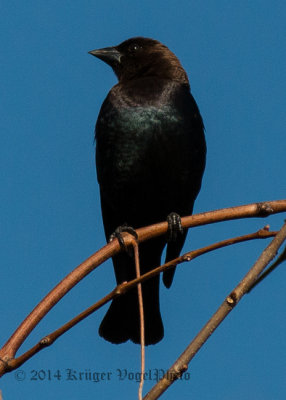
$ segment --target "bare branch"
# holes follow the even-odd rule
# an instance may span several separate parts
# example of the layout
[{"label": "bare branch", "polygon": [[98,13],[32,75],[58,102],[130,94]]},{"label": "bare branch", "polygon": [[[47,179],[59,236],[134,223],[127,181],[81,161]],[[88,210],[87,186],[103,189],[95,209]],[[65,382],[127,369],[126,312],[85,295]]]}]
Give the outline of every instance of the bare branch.
[{"label": "bare branch", "polygon": [[[13,359],[17,351],[25,339],[40,321],[60,299],[80,281],[92,271],[108,259],[121,251],[118,241],[114,240],[95,253],[71,272],[50,292],[46,296],[34,309],[26,318],[16,330],[0,351],[0,377],[7,367],[7,362]],[[257,203],[236,207],[227,208],[219,210],[203,213],[182,218],[182,226],[186,228],[228,220],[241,218],[264,217],[269,215],[286,211],[286,200],[273,201]],[[148,240],[166,233],[168,226],[167,221],[147,227],[141,228],[137,230],[138,238],[138,243]],[[127,248],[132,245],[132,238],[127,234],[122,233]],[[108,296],[102,299],[103,304],[110,300]]]},{"label": "bare branch", "polygon": [[[57,339],[67,331],[94,312],[110,301],[114,298],[125,293],[139,283],[151,278],[161,272],[170,268],[174,265],[179,265],[182,263],[190,261],[204,254],[214,250],[245,241],[257,239],[264,239],[275,236],[278,232],[268,232],[269,227],[267,226],[254,233],[238,237],[227,239],[211,245],[195,250],[189,252],[145,274],[140,277],[128,282],[125,282],[119,285],[106,296],[82,312],[71,320],[55,331],[47,335],[34,346],[19,357],[6,360],[1,359],[4,363],[1,371],[1,362],[0,365],[0,375],[6,372],[12,371],[20,366],[38,352],[44,348],[51,345]],[[133,238],[131,235],[131,242]]]},{"label": "bare branch", "polygon": [[144,400],[153,400],[159,398],[167,389],[171,385],[187,370],[189,362],[191,361],[202,346],[220,324],[238,303],[243,296],[253,284],[261,273],[275,256],[279,248],[286,238],[286,222],[272,241],[262,253],[260,257],[234,290],[230,293],[216,312],[185,350],[178,359],[170,368],[164,376],[151,390],[144,398]]}]

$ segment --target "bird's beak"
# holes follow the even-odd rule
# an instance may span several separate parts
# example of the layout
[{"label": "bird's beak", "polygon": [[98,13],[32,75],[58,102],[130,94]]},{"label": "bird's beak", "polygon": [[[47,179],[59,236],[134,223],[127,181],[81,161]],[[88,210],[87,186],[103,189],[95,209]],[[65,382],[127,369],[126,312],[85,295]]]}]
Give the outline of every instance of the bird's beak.
[{"label": "bird's beak", "polygon": [[108,47],[106,48],[98,49],[90,51],[88,53],[100,59],[109,65],[112,66],[116,63],[116,64],[120,64],[121,54],[116,48],[117,47]]}]

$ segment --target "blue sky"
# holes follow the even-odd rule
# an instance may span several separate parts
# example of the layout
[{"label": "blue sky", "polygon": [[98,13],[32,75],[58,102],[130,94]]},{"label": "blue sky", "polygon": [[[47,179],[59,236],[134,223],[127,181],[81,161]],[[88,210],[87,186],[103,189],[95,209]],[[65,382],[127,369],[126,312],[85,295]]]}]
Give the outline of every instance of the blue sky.
[{"label": "blue sky", "polygon": [[[161,40],[178,56],[189,76],[193,93],[205,122],[208,151],[207,165],[201,192],[194,208],[198,212],[259,201],[285,198],[285,163],[286,145],[285,134],[286,52],[286,3],[281,1],[186,1],[86,1],[11,1],[0,2],[1,64],[0,94],[1,98],[0,172],[1,176],[0,242],[2,261],[0,286],[1,290],[0,314],[2,318],[0,335],[2,344],[39,300],[72,269],[104,244],[104,239],[94,161],[93,130],[100,106],[109,90],[117,81],[109,67],[87,54],[89,50],[116,44],[132,36],[145,36]],[[246,296],[210,339],[190,365],[190,379],[173,385],[163,398],[198,399],[284,399],[286,391],[285,288],[286,271],[282,266],[250,295]],[[97,330],[106,308],[90,317],[21,367],[25,374],[25,380],[17,381],[14,372],[3,377],[0,385],[5,400],[18,398],[41,399],[113,398],[119,394],[125,398],[136,398],[138,384],[130,379],[120,380],[117,374],[125,369],[131,374],[140,370],[140,348],[132,344],[112,345],[98,337]],[[161,306],[165,329],[165,338],[160,344],[146,348],[146,369],[168,368],[251,266],[268,242],[260,241],[238,245],[207,255],[179,268],[171,290],[161,287]],[[114,288],[113,270],[110,261],[84,280],[56,306],[31,335],[18,354]],[[255,231],[269,222],[273,230],[281,227],[285,214],[263,219],[230,222],[197,228],[189,233],[184,250],[194,249],[222,239]],[[111,380],[97,383],[66,381],[66,369],[81,371],[112,372]],[[33,370],[62,374],[62,380],[32,380]],[[153,382],[147,381],[144,388],[145,393]]]}]

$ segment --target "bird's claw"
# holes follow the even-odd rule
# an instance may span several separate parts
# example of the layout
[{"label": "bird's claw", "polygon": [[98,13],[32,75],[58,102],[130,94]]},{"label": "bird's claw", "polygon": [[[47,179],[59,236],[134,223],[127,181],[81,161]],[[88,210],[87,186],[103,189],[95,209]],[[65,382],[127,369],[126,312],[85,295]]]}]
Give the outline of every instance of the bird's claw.
[{"label": "bird's claw", "polygon": [[178,236],[178,234],[183,234],[184,231],[182,227],[180,215],[174,212],[171,212],[167,217],[168,226],[167,237],[167,241],[170,242],[175,242]]},{"label": "bird's claw", "polygon": [[138,236],[136,232],[133,227],[126,225],[128,224],[123,224],[115,229],[115,230],[111,235],[109,239],[109,242],[113,241],[114,239],[118,239],[118,241],[122,250],[126,252],[131,256],[134,254],[130,251],[130,250],[126,245],[122,236],[122,233],[125,232],[129,233],[129,234],[133,235],[137,242],[138,238]]}]

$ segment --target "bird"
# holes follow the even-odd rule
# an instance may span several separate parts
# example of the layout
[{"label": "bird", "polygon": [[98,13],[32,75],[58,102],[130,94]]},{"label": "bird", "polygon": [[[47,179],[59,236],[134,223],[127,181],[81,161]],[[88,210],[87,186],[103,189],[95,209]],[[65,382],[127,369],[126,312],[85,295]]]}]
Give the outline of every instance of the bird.
[{"label": "bird", "polygon": [[[169,226],[169,234],[141,243],[139,247],[140,261],[140,273],[144,274],[160,265],[162,253],[167,244],[166,262],[179,256],[186,238],[187,230],[181,228],[180,217],[192,214],[194,202],[200,190],[206,161],[206,146],[204,124],[198,107],[191,93],[188,77],[178,58],[168,47],[156,40],[143,37],[134,37],[114,46],[93,50],[88,52],[111,67],[118,79],[118,83],[111,88],[101,107],[95,127],[96,157],[96,167],[99,186],[102,217],[107,242],[117,228],[127,225],[135,229],[168,220]],[[113,300],[99,328],[99,335],[109,342],[117,344],[130,340],[135,343],[140,343],[140,327],[137,289],[134,288]],[[142,284],[145,332],[145,345],[157,344],[164,337],[164,328],[160,311],[159,298],[159,276],[155,276]],[[134,261],[128,252],[121,252],[113,257],[113,263],[117,284],[135,279]],[[176,267],[163,273],[163,282],[168,289],[171,285]]]}]

